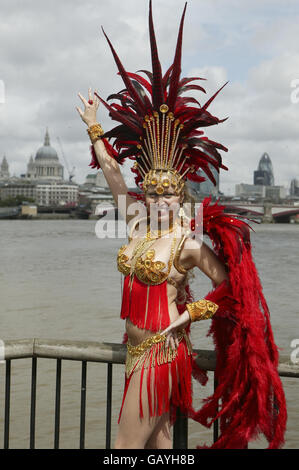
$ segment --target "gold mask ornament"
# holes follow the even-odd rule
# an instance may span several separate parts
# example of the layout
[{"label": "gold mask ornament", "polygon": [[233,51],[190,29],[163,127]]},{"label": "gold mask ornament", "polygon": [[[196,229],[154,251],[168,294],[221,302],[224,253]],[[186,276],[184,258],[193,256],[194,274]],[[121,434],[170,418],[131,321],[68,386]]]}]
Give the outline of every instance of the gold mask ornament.
[{"label": "gold mask ornament", "polygon": [[[140,159],[143,165],[135,161],[135,168],[138,169],[143,176],[143,190],[146,191],[150,185],[154,187],[157,194],[161,195],[170,187],[174,189],[176,195],[180,195],[184,187],[185,182],[184,177],[187,172],[195,169],[189,167],[182,173],[180,173],[186,161],[189,157],[186,154],[182,160],[182,155],[187,146],[184,144],[178,146],[179,135],[184,126],[181,124],[179,119],[175,119],[172,112],[168,112],[169,108],[165,103],[160,106],[160,112],[154,111],[152,116],[146,115],[143,122],[143,126],[145,130],[146,136],[140,139],[142,143],[137,146],[142,152]],[[149,170],[146,173],[145,169]]]}]

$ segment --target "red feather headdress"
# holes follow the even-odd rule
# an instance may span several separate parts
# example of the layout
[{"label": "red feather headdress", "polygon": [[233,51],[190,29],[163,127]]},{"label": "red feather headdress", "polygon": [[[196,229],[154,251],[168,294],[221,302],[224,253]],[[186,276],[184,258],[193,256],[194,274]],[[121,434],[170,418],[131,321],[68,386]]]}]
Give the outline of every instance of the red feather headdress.
[{"label": "red feather headdress", "polygon": [[[220,168],[225,170],[219,150],[228,151],[224,146],[205,137],[202,128],[220,123],[227,119],[221,120],[209,113],[208,108],[225,84],[202,106],[194,97],[181,97],[185,91],[196,90],[205,91],[201,86],[189,83],[196,80],[204,80],[198,77],[181,78],[181,64],[183,29],[186,5],[182,14],[173,64],[169,68],[163,76],[159,59],[152,15],[152,4],[150,0],[149,9],[149,28],[152,63],[152,72],[145,70],[138,71],[145,74],[147,79],[139,74],[127,72],[105,32],[105,35],[126,88],[118,93],[110,95],[106,101],[97,95],[100,100],[109,111],[110,118],[121,123],[103,135],[106,147],[108,144],[107,140],[114,139],[113,145],[109,147],[110,154],[121,164],[128,158],[136,161],[131,169],[135,176],[135,182],[141,189],[145,190],[149,184],[154,185],[157,193],[162,194],[164,189],[172,185],[176,193],[180,193],[187,178],[194,181],[201,182],[207,179],[196,174],[199,169],[203,170],[208,178],[216,185],[216,181],[209,167],[211,165],[219,172]],[[91,166],[99,167],[94,157]],[[112,104],[107,104],[109,100],[114,100]],[[164,174],[162,181],[160,176]]]}]

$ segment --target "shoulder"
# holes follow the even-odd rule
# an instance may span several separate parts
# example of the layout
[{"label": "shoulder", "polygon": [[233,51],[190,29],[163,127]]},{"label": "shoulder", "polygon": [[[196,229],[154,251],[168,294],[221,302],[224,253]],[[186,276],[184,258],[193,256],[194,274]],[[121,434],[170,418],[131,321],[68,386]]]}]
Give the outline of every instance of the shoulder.
[{"label": "shoulder", "polygon": [[189,250],[200,250],[202,245],[205,243],[199,238],[195,237],[194,233],[190,231],[191,230],[185,227],[181,227],[180,237],[181,253],[186,252]]},{"label": "shoulder", "polygon": [[204,240],[198,239],[186,234],[182,240],[179,261],[180,259],[180,264],[185,270],[189,270],[196,266],[201,266],[204,261],[208,259],[208,260],[213,261],[216,257],[214,252]]},{"label": "shoulder", "polygon": [[184,240],[183,250],[186,252],[189,250],[194,250],[194,249],[198,250],[201,249],[203,242],[201,242],[195,239],[196,238],[192,238],[189,236],[185,235]]}]

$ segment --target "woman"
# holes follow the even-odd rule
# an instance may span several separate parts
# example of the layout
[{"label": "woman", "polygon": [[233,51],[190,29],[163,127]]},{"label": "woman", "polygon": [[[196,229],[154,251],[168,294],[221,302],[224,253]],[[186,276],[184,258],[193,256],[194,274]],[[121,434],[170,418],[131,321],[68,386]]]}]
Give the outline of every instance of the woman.
[{"label": "woman", "polygon": [[[170,257],[171,245],[175,241],[174,250],[176,254],[176,258],[170,269],[167,285],[167,293],[169,317],[169,322],[175,322],[179,317],[176,301],[182,296],[186,281],[186,273],[195,266],[199,268],[217,284],[228,278],[224,264],[220,262],[213,252],[206,244],[202,245],[188,237],[188,228],[185,223],[182,228],[177,205],[184,202],[184,194],[177,196],[173,188],[169,188],[166,193],[160,196],[155,192],[155,187],[150,185],[145,193],[145,201],[153,226],[155,220],[158,230],[163,230],[163,226],[172,228],[177,222],[180,229],[180,238],[174,230],[158,235],[152,247],[155,251],[155,259],[161,261],[166,265]],[[146,387],[148,370],[147,368],[143,377],[143,394],[141,399],[143,415],[143,420],[139,419],[140,407],[136,405],[139,401],[141,374],[143,369],[139,369],[132,373],[130,387],[126,390],[115,448],[172,448],[172,442],[170,432],[170,415],[169,411],[157,416],[150,416]],[[127,204],[135,203],[135,199],[127,195],[128,190],[118,165],[108,154],[102,141],[98,140],[95,144],[95,150],[98,160],[117,205],[119,195],[127,196]],[[153,335],[153,330],[138,327],[126,317],[126,331],[130,344],[137,345]],[[89,88],[89,100],[94,104],[90,104],[80,93],[79,95],[85,107],[85,112],[80,114],[84,122],[90,127],[96,123],[96,113],[99,103],[95,95],[93,100],[91,100],[91,91]],[[129,245],[121,247],[120,256],[126,256],[130,259],[135,248],[139,241],[144,239],[143,233],[146,228],[146,223],[142,226],[141,221],[137,223],[139,230],[132,228]],[[179,345],[177,334],[175,330],[173,334],[166,337],[166,348],[169,342],[174,351]],[[190,322],[189,311],[185,311],[181,328],[186,328]],[[159,209],[159,214],[154,213],[152,205],[156,205]],[[185,371],[186,364],[183,360],[180,365]],[[158,333],[165,324],[164,323],[154,332]],[[176,208],[171,218],[171,207]],[[187,396],[191,405],[192,396]],[[187,411],[186,406],[182,403],[183,410]],[[171,395],[171,386],[167,392]],[[165,173],[161,181],[167,177]],[[137,318],[134,323],[139,323]],[[134,302],[140,302],[139,298]]]},{"label": "woman", "polygon": [[[138,197],[146,209],[145,217],[139,217],[131,227],[128,244],[121,247],[118,254],[118,268],[124,275],[121,317],[126,320],[127,345],[126,378],[115,448],[171,448],[170,425],[174,422],[177,408],[202,424],[210,426],[215,419],[220,418],[221,436],[212,448],[244,448],[261,431],[269,441],[269,448],[282,446],[286,417],[284,395],[277,371],[278,356],[271,329],[268,309],[251,255],[249,225],[224,212],[224,206],[211,205],[208,197],[203,202],[203,231],[212,239],[214,251],[197,237],[199,219],[182,218],[180,207],[187,196],[185,182],[187,178],[199,182],[205,180],[195,173],[200,167],[215,184],[209,165],[225,169],[218,149],[227,150],[222,145],[207,139],[199,128],[223,122],[206,111],[218,92],[202,106],[192,106],[197,100],[180,96],[183,91],[200,87],[188,84],[192,79],[180,79],[182,34],[186,5],[181,21],[174,62],[163,77],[161,71],[153,25],[150,1],[149,23],[153,73],[145,71],[149,81],[136,74],[126,72],[108,38],[107,39],[127,89],[108,97],[121,101],[110,106],[89,88],[88,102],[79,92],[85,111],[77,107],[79,114],[88,127],[93,158],[90,166],[102,169],[117,205],[121,195],[126,200],[124,216],[128,225],[133,221],[128,210]],[[207,378],[196,366],[189,338],[190,322],[212,318],[211,332],[214,338],[217,355],[216,376],[219,386],[198,413],[192,408],[192,375],[204,384]],[[214,288],[205,298],[195,302],[188,286],[188,274],[196,266],[211,279]],[[127,158],[134,159],[135,180],[143,192],[142,197],[128,191],[119,166]],[[110,117],[122,123],[105,134],[95,117],[100,101],[109,109]],[[113,148],[106,139],[115,138]]]}]

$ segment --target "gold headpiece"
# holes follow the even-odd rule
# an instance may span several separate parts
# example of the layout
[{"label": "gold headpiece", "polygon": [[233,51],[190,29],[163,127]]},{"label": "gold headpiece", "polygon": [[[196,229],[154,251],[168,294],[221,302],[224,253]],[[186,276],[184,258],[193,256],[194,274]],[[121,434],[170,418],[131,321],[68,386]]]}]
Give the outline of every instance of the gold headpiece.
[{"label": "gold headpiece", "polygon": [[186,155],[182,160],[182,155],[184,150],[187,146],[183,144],[178,145],[178,141],[181,130],[184,126],[179,119],[175,119],[173,114],[165,103],[160,106],[160,112],[154,111],[152,116],[146,115],[143,122],[143,126],[146,134],[144,138],[141,138],[142,143],[136,147],[143,152],[140,159],[142,164],[136,162],[135,168],[139,170],[144,177],[143,184],[143,190],[146,191],[150,185],[154,186],[157,194],[163,194],[169,187],[173,187],[176,194],[180,194],[184,186],[184,175],[193,168],[188,168],[182,173],[180,173],[187,158],[190,158]]},{"label": "gold headpiece", "polygon": [[201,86],[188,84],[195,80],[203,80],[199,77],[187,78],[180,78],[183,28],[186,4],[181,19],[174,60],[170,68],[162,75],[152,17],[152,4],[150,0],[149,9],[149,25],[152,62],[152,72],[144,70],[139,71],[147,74],[148,80],[136,73],[131,73],[126,71],[107,35],[105,34],[120,73],[125,85],[125,89],[116,94],[112,94],[107,98],[119,100],[110,105],[96,94],[109,111],[111,118],[121,124],[105,133],[103,141],[106,145],[106,137],[115,139],[113,146],[108,147],[111,155],[120,163],[128,158],[136,161],[131,169],[135,176],[136,185],[146,191],[150,185],[154,187],[157,194],[163,194],[167,188],[173,188],[176,194],[180,194],[187,178],[193,181],[201,182],[207,179],[195,173],[200,169],[204,171],[209,179],[216,185],[216,181],[210,168],[212,166],[219,172],[220,168],[227,169],[222,163],[221,156],[217,149],[228,150],[223,146],[204,137],[202,127],[218,124],[223,121],[210,114],[207,109],[220,90],[215,93],[203,106],[193,97],[181,97],[182,93],[188,90],[194,89],[205,92]]}]

